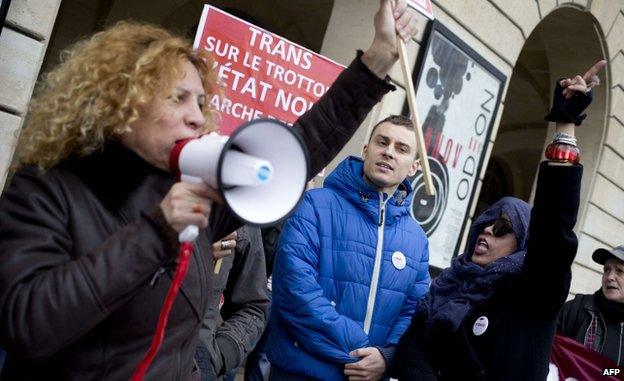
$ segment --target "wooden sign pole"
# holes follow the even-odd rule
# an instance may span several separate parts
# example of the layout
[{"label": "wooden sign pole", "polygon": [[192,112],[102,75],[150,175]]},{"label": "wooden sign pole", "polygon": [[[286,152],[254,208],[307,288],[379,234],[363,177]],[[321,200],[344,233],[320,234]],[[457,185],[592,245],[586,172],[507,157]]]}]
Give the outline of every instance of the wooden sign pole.
[{"label": "wooden sign pole", "polygon": [[430,196],[435,195],[435,189],[432,181],[429,163],[421,124],[419,120],[416,103],[416,95],[411,76],[406,45],[404,41],[397,34],[397,43],[399,55],[399,62],[402,70],[406,91],[409,108],[416,135],[417,146],[425,187],[426,194]]}]

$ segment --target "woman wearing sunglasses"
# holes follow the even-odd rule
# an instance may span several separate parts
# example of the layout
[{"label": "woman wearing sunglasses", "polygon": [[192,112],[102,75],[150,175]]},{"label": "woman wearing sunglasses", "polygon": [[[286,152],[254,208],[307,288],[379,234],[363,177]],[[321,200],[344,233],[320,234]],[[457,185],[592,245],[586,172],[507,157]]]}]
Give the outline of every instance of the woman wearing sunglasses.
[{"label": "woman wearing sunglasses", "polygon": [[546,119],[557,123],[553,141],[546,149],[546,161],[541,162],[533,210],[525,201],[510,197],[501,199],[476,218],[471,228],[466,252],[455,259],[432,283],[429,292],[419,305],[408,329],[400,341],[391,367],[393,376],[402,380],[546,380],[550,350],[555,330],[556,317],[568,294],[571,276],[570,268],[577,250],[577,240],[573,231],[578,211],[582,166],[578,165],[579,152],[573,130],[584,119],[583,111],[591,102],[591,87],[598,82],[597,74],[607,63],[600,60],[583,76],[560,80],[557,84],[552,109]]}]

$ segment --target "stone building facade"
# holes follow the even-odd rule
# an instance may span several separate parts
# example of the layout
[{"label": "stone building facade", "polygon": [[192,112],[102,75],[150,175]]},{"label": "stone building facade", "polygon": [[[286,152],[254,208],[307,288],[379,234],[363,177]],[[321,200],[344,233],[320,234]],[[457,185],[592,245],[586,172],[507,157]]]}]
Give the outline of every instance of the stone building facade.
[{"label": "stone building facade", "polygon": [[[591,261],[591,254],[596,247],[613,247],[624,242],[624,86],[624,0],[432,0],[435,18],[507,77],[485,160],[476,189],[468,214],[471,218],[487,198],[502,192],[531,200],[537,166],[553,128],[543,121],[555,79],[587,67],[601,57],[609,62],[602,85],[597,89],[591,114],[578,132],[585,172],[582,188],[582,204],[576,229],[579,237],[579,251],[573,267],[572,293],[591,293],[599,287],[601,268]],[[0,35],[0,190],[7,177],[20,129],[26,116],[28,103],[41,72],[57,63],[59,52],[70,43],[118,20],[130,18],[156,23],[187,34],[196,26],[204,2],[192,0],[129,1],[113,0],[12,0],[4,27]],[[354,48],[365,48],[372,39],[371,19],[379,4],[379,0],[242,0],[238,1],[206,0],[209,4],[244,13],[268,29],[345,65],[354,57]],[[404,83],[398,65],[390,75],[399,88],[373,110],[354,137],[328,169],[349,154],[359,154],[373,122],[390,113],[400,113],[405,102]],[[407,45],[413,67],[426,38],[427,21],[423,16],[419,34]]]}]

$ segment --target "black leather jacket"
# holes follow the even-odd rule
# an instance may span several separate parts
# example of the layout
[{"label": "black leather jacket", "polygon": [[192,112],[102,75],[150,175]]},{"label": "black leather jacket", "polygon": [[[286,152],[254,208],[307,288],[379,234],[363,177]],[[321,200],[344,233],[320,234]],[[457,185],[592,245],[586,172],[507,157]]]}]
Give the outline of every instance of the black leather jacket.
[{"label": "black leather jacket", "polygon": [[[267,292],[267,278],[265,270],[265,258],[260,230],[246,225],[237,230],[236,248],[232,254],[223,258],[220,272],[213,277],[214,289],[209,308],[200,332],[196,358],[202,374],[201,380],[221,380],[223,375],[240,365],[253,348],[265,329],[270,302]],[[219,307],[222,295],[223,305]]]},{"label": "black leather jacket", "polygon": [[605,314],[595,303],[596,295],[577,294],[574,299],[565,303],[559,315],[557,330],[564,335],[574,339],[580,343],[587,345],[589,327],[593,322],[595,325],[594,337],[592,349],[610,359],[618,366],[624,365],[624,321],[621,319],[606,318]]},{"label": "black leather jacket", "polygon": [[[136,155],[116,144],[109,144],[103,152],[79,159],[69,160],[43,173],[34,168],[23,168],[16,173],[0,200],[0,345],[9,352],[2,379],[128,380],[149,347],[160,310],[172,278],[177,250],[175,235],[157,206],[175,181],[171,175],[147,164]],[[187,275],[170,315],[164,342],[147,374],[147,379],[168,380],[191,380],[198,333],[209,304],[213,266],[209,247],[212,237],[222,237],[238,228],[239,224],[223,206],[213,207],[210,229],[199,240]],[[392,86],[378,78],[357,59],[339,77],[324,97],[292,127],[303,137],[310,154],[310,174],[318,173],[343,147],[372,108]]]}]

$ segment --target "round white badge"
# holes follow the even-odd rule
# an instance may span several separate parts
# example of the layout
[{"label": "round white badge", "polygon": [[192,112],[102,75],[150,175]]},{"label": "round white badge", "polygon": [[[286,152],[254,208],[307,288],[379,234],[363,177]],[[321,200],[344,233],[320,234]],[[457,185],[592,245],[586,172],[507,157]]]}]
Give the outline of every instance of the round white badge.
[{"label": "round white badge", "polygon": [[487,329],[489,324],[489,319],[485,316],[480,316],[475,322],[473,326],[473,334],[477,336],[479,336],[483,334]]},{"label": "round white badge", "polygon": [[401,270],[405,268],[406,264],[406,258],[404,254],[398,251],[397,251],[392,254],[392,262],[395,268],[399,270]]}]

